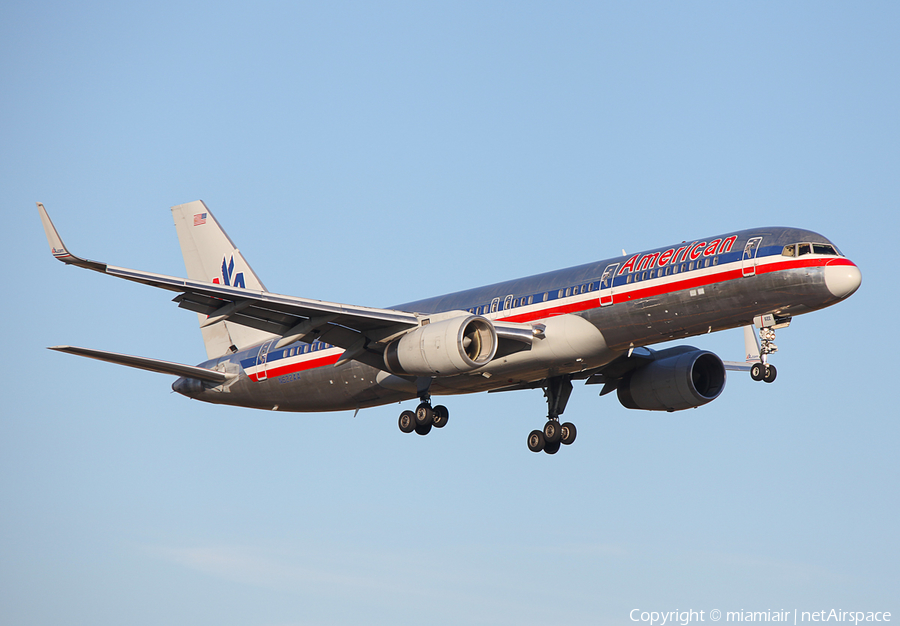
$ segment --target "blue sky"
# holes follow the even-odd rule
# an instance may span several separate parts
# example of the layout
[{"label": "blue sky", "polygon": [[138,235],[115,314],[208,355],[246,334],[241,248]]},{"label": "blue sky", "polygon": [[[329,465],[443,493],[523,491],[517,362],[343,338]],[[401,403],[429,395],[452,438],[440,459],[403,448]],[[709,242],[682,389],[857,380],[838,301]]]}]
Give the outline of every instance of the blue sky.
[{"label": "blue sky", "polygon": [[[894,246],[900,186],[899,10],[895,3],[452,3],[146,3],[30,3],[0,8],[0,201],[8,225],[0,233],[7,288],[1,315],[8,332],[0,385],[0,622],[43,624],[628,624],[630,610],[850,610],[899,612],[898,447]],[[44,202],[73,252],[114,264],[181,276],[184,270],[168,207],[204,199],[270,290],[361,305],[383,306],[760,224],[797,226],[823,233],[862,268],[863,286],[848,302],[795,320],[778,334],[778,382],[765,386],[733,374],[721,398],[703,408],[667,415],[630,411],[578,384],[564,416],[578,425],[578,443],[553,457],[528,453],[524,438],[546,415],[540,391],[445,398],[452,414],[448,428],[423,439],[398,432],[398,404],[351,414],[285,414],[206,405],[170,393],[171,378],[46,351],[46,345],[74,344],[191,363],[205,359],[195,317],[176,308],[166,293],[63,266],[49,256],[33,202]],[[731,360],[742,355],[742,333],[735,331],[690,340]]]}]

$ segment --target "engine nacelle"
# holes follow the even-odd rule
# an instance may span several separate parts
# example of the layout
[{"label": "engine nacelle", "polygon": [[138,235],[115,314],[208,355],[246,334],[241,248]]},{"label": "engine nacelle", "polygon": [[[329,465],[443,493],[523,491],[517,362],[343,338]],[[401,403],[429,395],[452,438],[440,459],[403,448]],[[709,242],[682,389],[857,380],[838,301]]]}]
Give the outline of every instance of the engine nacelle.
[{"label": "engine nacelle", "polygon": [[724,365],[716,354],[689,346],[679,346],[670,349],[657,352],[655,360],[630,372],[618,383],[617,392],[619,400],[626,408],[647,410],[674,411],[698,407],[717,398],[724,388],[726,377]]},{"label": "engine nacelle", "polygon": [[384,351],[384,363],[391,373],[421,376],[455,375],[473,370],[490,362],[496,353],[498,342],[497,333],[490,321],[483,317],[471,315],[452,318],[424,325],[391,342]]}]

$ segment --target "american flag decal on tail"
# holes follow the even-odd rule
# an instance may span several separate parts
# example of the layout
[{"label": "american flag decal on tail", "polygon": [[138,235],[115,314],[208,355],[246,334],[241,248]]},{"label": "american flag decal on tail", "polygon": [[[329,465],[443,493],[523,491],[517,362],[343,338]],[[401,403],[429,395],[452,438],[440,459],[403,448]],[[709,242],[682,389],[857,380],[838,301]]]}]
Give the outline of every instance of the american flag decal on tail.
[{"label": "american flag decal on tail", "polygon": [[196,226],[201,225],[206,223],[207,213],[202,213],[194,215],[193,225]]}]

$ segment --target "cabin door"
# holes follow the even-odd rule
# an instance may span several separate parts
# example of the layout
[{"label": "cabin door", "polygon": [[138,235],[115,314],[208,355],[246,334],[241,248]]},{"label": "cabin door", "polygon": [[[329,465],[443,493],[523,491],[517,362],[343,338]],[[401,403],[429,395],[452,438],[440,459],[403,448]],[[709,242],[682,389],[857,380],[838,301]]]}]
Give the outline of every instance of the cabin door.
[{"label": "cabin door", "polygon": [[613,282],[618,268],[620,264],[618,262],[607,266],[602,275],[600,281],[600,307],[612,305],[614,302],[614,293]]},{"label": "cabin door", "polygon": [[268,353],[275,340],[268,341],[260,349],[257,359],[257,381],[262,381],[267,379],[267,359]]},{"label": "cabin door", "polygon": [[754,276],[756,273],[756,257],[762,237],[756,237],[749,239],[744,248],[742,260],[742,273],[744,277]]}]

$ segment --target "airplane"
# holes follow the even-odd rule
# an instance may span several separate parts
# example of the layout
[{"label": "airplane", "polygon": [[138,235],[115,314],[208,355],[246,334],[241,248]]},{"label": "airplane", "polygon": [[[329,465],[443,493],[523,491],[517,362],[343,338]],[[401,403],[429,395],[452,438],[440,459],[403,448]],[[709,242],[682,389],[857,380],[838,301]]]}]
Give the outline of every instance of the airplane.
[{"label": "airplane", "polygon": [[[186,279],[113,266],[75,256],[65,246],[42,203],[37,206],[53,256],[64,263],[174,292],[178,307],[197,313],[208,359],[196,366],[73,346],[54,346],[49,349],[179,377],[171,387],[181,395],[206,402],[279,411],[316,412],[352,410],[418,399],[415,410],[402,410],[398,422],[401,432],[425,435],[448,424],[449,409],[432,403],[432,396],[542,388],[548,407],[545,425],[528,433],[529,450],[551,454],[574,442],[577,432],[572,422],[560,423],[575,381],[602,385],[600,396],[616,391],[620,404],[631,409],[672,412],[702,406],[717,398],[725,387],[726,371],[749,371],[752,380],[773,383],[778,372],[768,358],[777,350],[774,331],[789,326],[793,317],[833,305],[852,295],[861,285],[861,271],[830,240],[809,230],[768,226],[701,238],[568,268],[380,309],[270,293],[203,202],[199,200],[171,208],[186,268]],[[647,346],[743,326],[746,361],[725,363],[717,354],[686,345],[655,349]]]}]

